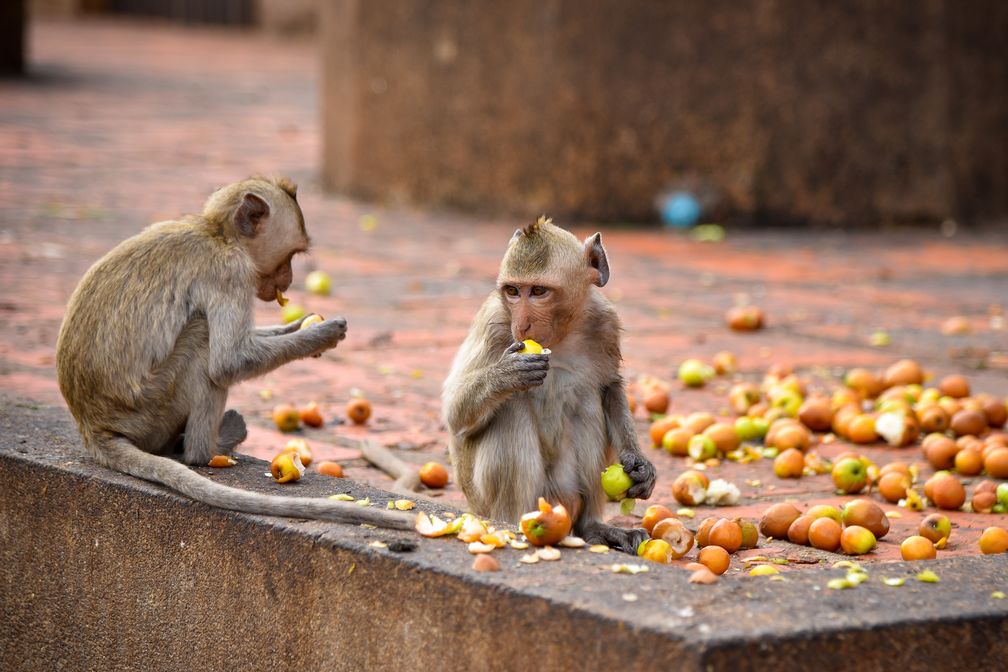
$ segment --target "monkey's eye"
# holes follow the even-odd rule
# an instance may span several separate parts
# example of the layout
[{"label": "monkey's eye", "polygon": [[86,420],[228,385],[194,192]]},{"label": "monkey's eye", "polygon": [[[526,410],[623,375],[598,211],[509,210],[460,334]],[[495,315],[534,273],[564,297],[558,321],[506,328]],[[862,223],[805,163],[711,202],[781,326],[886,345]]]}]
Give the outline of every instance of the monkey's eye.
[{"label": "monkey's eye", "polygon": [[508,285],[503,288],[505,294],[510,297],[518,297],[520,292],[517,287]]},{"label": "monkey's eye", "polygon": [[531,295],[539,297],[544,296],[550,292],[548,288],[541,286],[533,286],[530,291]]}]

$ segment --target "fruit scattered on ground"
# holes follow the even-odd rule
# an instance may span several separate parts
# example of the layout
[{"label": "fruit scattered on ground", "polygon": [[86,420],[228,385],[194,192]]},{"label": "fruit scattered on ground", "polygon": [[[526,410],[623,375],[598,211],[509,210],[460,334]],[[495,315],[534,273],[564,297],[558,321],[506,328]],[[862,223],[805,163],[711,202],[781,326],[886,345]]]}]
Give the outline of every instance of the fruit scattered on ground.
[{"label": "fruit scattered on ground", "polygon": [[915,560],[934,559],[937,555],[934,542],[927,538],[917,535],[913,535],[904,540],[901,544],[900,548],[902,559],[910,561]]},{"label": "fruit scattered on ground", "polygon": [[1008,552],[1008,529],[993,526],[985,529],[981,535],[978,543],[980,551],[984,554],[994,554]]},{"label": "fruit scattered on ground", "polygon": [[321,427],[324,423],[324,419],[322,415],[320,405],[316,402],[312,402],[300,408],[299,411],[300,420],[304,425],[315,428]]},{"label": "fruit scattered on ground", "polygon": [[275,406],[272,412],[272,419],[278,429],[283,432],[289,432],[296,431],[300,426],[301,421],[299,411],[293,406],[289,404],[280,404]]},{"label": "fruit scattered on ground", "polygon": [[360,425],[365,424],[372,414],[372,408],[370,402],[366,399],[362,397],[356,397],[349,401],[346,408],[346,414],[348,418],[353,424]]},{"label": "fruit scattered on ground", "polygon": [[423,464],[419,471],[419,476],[422,483],[427,487],[437,489],[443,488],[447,485],[449,478],[448,472],[446,468],[438,462],[431,461]]},{"label": "fruit scattered on ground", "polygon": [[279,483],[283,483],[294,482],[301,479],[305,469],[296,451],[285,451],[274,457],[271,463],[271,473],[274,479]]},{"label": "fruit scattered on ground", "polygon": [[698,555],[698,561],[714,574],[719,575],[723,574],[730,567],[730,555],[724,548],[714,545],[710,545],[701,549]]},{"label": "fruit scattered on ground", "polygon": [[526,514],[521,517],[520,524],[521,529],[530,543],[536,546],[550,546],[555,545],[569,535],[572,526],[571,519],[565,507],[560,504],[552,506],[541,496],[538,501],[538,510]]},{"label": "fruit scattered on ground", "polygon": [[316,464],[316,470],[321,474],[333,477],[343,478],[344,474],[342,467],[338,463],[331,461],[321,461]]}]

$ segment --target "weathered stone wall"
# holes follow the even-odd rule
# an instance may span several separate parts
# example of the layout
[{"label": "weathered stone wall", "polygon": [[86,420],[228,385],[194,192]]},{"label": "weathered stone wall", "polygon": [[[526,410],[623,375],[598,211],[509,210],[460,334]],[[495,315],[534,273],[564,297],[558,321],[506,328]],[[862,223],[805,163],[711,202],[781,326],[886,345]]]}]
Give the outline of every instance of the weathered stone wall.
[{"label": "weathered stone wall", "polygon": [[315,32],[318,21],[319,4],[329,0],[257,0],[257,16],[258,24],[267,32],[285,35],[305,34]]},{"label": "weathered stone wall", "polygon": [[720,213],[788,220],[872,223],[889,220],[1008,216],[1008,2],[927,0],[918,3],[729,1],[561,0],[473,3],[444,0],[336,0],[322,3],[324,178],[330,188],[371,198],[524,214],[541,212],[607,219],[651,219],[656,194],[681,184],[720,198]]}]

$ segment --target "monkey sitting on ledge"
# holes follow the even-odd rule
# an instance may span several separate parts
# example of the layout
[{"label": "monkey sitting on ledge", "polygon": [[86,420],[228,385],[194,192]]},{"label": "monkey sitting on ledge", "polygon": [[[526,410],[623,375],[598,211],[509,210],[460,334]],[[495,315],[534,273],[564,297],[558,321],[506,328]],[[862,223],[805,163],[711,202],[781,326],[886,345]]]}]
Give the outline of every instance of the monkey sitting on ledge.
[{"label": "monkey sitting on ledge", "polygon": [[335,347],[345,337],[346,323],[342,318],[330,319],[300,331],[300,322],[260,329],[253,326],[253,300],[277,300],[292,282],[291,257],[308,249],[309,241],[293,183],[285,179],[253,178],[221,188],[209,197],[200,215],[155,224],[111,250],[86,273],[70,300],[57,342],[57,375],[60,389],[77,423],[86,452],[98,463],[133,476],[166,485],[196,500],[222,508],[253,513],[371,524],[411,530],[414,520],[407,515],[325,499],[269,496],[220,485],[163,456],[176,450],[181,442],[185,464],[206,465],[213,455],[230,453],[246,436],[246,424],[238,412],[224,409],[230,385],[264,374],[292,360],[318,354]]},{"label": "monkey sitting on ledge", "polygon": [[[459,483],[475,513],[513,522],[535,508],[538,496],[567,507],[574,522],[574,531],[590,543],[603,543],[631,554],[648,535],[645,530],[617,528],[601,522],[605,500],[600,474],[617,457],[634,483],[626,496],[647,499],[654,488],[655,468],[641,453],[620,372],[620,324],[614,308],[598,289],[610,278],[607,258],[598,232],[581,243],[574,235],[544,218],[514,233],[500,267],[496,290],[484,301],[455,359],[443,388],[443,414],[450,435],[449,448]],[[533,339],[552,351],[544,354],[522,354],[522,340]]]}]

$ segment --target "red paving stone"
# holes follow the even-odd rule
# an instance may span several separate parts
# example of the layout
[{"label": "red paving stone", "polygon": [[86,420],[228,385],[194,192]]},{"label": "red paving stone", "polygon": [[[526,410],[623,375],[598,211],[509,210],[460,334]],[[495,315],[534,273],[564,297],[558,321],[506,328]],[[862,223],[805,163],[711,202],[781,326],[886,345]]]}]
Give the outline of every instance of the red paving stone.
[{"label": "red paving stone", "polygon": [[[0,302],[0,390],[44,402],[61,403],[54,376],[54,344],[65,303],[82,272],[104,252],[151,221],[196,210],[212,188],[255,172],[294,176],[315,244],[311,255],[297,261],[296,276],[318,267],[332,274],[335,291],[323,299],[294,286],[290,297],[310,310],[347,317],[351,329],[343,346],[319,359],[301,361],[235,388],[230,401],[253,425],[243,451],[268,459],[286,442],[269,421],[274,403],[319,401],[329,421],[324,428],[303,431],[319,457],[343,460],[349,476],[388,487],[390,479],[368,467],[351,445],[363,436],[400,449],[406,461],[446,460],[445,434],[439,418],[441,381],[478,305],[491,287],[509,233],[527,218],[481,218],[360,202],[321,193],[318,180],[319,135],[316,62],[313,44],[281,42],[249,33],[104,22],[77,24],[36,23],[31,28],[32,79],[0,82],[0,281],[7,290]],[[1008,291],[1008,238],[999,230],[963,231],[947,239],[931,228],[897,231],[730,231],[726,243],[707,244],[658,230],[577,222],[566,223],[579,234],[602,230],[614,273],[606,291],[623,318],[626,377],[630,382],[645,374],[671,378],[679,361],[730,349],[739,359],[741,379],[758,381],[770,363],[789,363],[821,390],[835,386],[845,369],[855,366],[882,367],[900,357],[916,357],[933,375],[967,372],[977,391],[1008,396],[1008,336],[1000,318]],[[767,459],[747,466],[725,463],[709,471],[740,485],[742,504],[716,514],[757,516],[770,500],[840,503],[825,475],[788,483],[776,478]],[[720,380],[700,391],[674,390],[671,412],[724,412],[728,381]],[[956,513],[949,554],[974,554],[978,531],[990,524],[1008,525],[1008,516]],[[735,334],[722,324],[725,310],[739,301],[751,301],[766,309],[769,328],[755,334]],[[871,558],[891,560],[922,515],[904,510]],[[669,483],[687,464],[682,460],[648,449],[661,478],[651,501],[672,505]],[[374,416],[365,429],[340,423],[345,403],[358,390],[374,403]],[[878,462],[921,459],[919,448],[862,450]],[[837,557],[775,541],[757,551],[799,557]],[[955,314],[967,317],[973,332],[958,337],[941,334],[942,322]],[[262,304],[256,316],[262,324],[278,320],[277,306]],[[885,349],[870,346],[870,335],[885,330],[893,341]],[[850,447],[838,442],[817,449],[828,458]],[[647,418],[638,411],[642,444],[647,442]],[[450,485],[443,497],[459,501],[460,493]],[[696,520],[715,512],[700,506]]]}]

